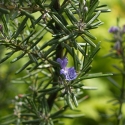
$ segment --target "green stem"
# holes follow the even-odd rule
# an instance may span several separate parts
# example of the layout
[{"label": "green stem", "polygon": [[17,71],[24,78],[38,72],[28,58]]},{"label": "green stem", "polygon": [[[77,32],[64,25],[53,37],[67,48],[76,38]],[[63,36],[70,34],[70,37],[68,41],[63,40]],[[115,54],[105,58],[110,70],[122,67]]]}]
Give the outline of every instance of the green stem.
[{"label": "green stem", "polygon": [[[57,95],[57,92],[53,93],[48,97],[48,104],[51,112],[51,110]],[[56,49],[56,56],[54,60],[56,60],[58,58],[62,58],[63,49],[61,45],[62,44],[59,44]],[[54,2],[53,7],[57,12],[59,12],[60,6],[59,0],[55,0],[55,4]],[[54,76],[53,81],[57,83],[58,81],[58,77],[56,77],[60,75],[59,74],[56,66],[55,68],[54,66],[55,72]],[[60,26],[57,24],[55,24],[55,27],[56,31],[55,29],[55,35],[57,33],[56,30],[57,31],[61,30]],[[54,83],[53,88],[55,85]]]},{"label": "green stem", "polygon": [[122,110],[124,98],[125,88],[125,73],[124,75],[125,69],[125,58],[124,53],[124,49],[123,47],[121,55],[122,57],[123,67],[122,80],[121,91],[120,98],[119,102],[120,102],[118,114],[117,119],[117,125],[121,125],[120,124],[122,120],[122,116],[123,118],[122,114],[123,116]]}]

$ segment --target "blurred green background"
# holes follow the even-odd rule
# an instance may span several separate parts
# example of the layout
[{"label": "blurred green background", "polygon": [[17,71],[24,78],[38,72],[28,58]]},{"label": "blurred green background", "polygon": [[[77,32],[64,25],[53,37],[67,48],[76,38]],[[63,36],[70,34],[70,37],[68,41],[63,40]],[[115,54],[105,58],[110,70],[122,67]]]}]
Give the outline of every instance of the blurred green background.
[{"label": "blurred green background", "polygon": [[[85,116],[81,118],[77,118],[74,120],[66,120],[66,124],[70,125],[74,124],[79,125],[112,125],[112,123],[115,119],[111,117],[112,118],[108,117],[111,116],[116,108],[113,104],[108,102],[110,100],[114,98],[114,96],[118,94],[119,92],[116,87],[113,86],[107,79],[108,78],[101,78],[97,79],[93,79],[84,81],[85,86],[91,86],[99,88],[96,90],[86,90],[84,95],[89,97],[81,103],[78,109],[82,111],[80,113],[86,114],[85,115]],[[120,24],[121,26],[125,24],[125,0],[100,0],[101,3],[106,4],[107,4],[109,9],[111,9],[110,13],[101,14],[100,19],[105,23],[97,29],[91,31],[97,38],[96,44],[99,41],[101,41],[101,49],[98,53],[94,59],[91,72],[101,72],[105,73],[112,72],[118,72],[111,66],[114,64],[119,65],[119,61],[115,59],[109,58],[104,58],[103,56],[109,52],[111,44],[105,39],[111,39],[112,35],[108,33],[108,29],[112,26],[114,26],[118,23],[116,23],[116,19],[119,18],[120,20]],[[26,71],[19,74],[20,75],[15,75],[15,73],[19,68],[23,62],[23,61],[12,64],[10,62],[11,58],[10,60],[8,60],[2,64],[0,64],[0,117],[7,115],[10,113],[13,113],[13,99],[14,99],[16,95],[23,93],[28,90],[28,84],[14,83],[10,81],[14,79],[20,77],[24,75]],[[2,58],[5,50],[3,46],[0,46],[0,58]],[[120,81],[120,77],[118,76],[113,76],[113,77],[116,81]],[[125,110],[125,105],[124,108]]]}]

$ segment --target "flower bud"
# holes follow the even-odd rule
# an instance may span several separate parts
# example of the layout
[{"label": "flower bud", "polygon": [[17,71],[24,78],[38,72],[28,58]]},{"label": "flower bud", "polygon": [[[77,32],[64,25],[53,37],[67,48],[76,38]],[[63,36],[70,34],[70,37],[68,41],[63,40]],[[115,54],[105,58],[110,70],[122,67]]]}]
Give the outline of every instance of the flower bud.
[{"label": "flower bud", "polygon": [[84,7],[84,11],[87,12],[88,12],[88,7]]},{"label": "flower bud", "polygon": [[114,33],[118,32],[119,28],[115,26],[112,26],[109,30],[110,33]]},{"label": "flower bud", "polygon": [[83,5],[87,4],[86,3],[86,2],[87,1],[83,0]]}]

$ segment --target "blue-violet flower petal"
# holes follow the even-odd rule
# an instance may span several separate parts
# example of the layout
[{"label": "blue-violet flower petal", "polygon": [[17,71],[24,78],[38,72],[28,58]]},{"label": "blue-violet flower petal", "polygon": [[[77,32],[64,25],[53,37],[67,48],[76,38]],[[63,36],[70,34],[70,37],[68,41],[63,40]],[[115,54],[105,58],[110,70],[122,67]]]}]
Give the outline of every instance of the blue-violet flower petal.
[{"label": "blue-violet flower petal", "polygon": [[63,58],[63,59],[58,58],[57,61],[60,65],[62,69],[65,68],[68,62],[68,59],[67,58]]},{"label": "blue-violet flower petal", "polygon": [[64,78],[69,81],[74,80],[77,76],[76,72],[74,68],[75,67],[70,67],[72,68],[65,68],[60,70],[60,74],[62,74],[66,77]]},{"label": "blue-violet flower petal", "polygon": [[115,26],[112,26],[109,30],[110,33],[114,33],[118,32],[119,28]]}]

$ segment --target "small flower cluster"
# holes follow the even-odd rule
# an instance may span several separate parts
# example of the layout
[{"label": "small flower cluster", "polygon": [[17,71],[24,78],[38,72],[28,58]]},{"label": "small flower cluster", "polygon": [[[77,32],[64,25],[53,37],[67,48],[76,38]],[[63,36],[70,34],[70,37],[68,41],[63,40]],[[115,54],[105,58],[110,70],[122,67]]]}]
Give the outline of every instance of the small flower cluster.
[{"label": "small flower cluster", "polygon": [[109,32],[115,34],[118,32],[120,32],[120,34],[125,34],[125,26],[124,24],[122,28],[121,28],[117,26],[114,26],[110,27]]},{"label": "small flower cluster", "polygon": [[63,59],[58,58],[57,61],[59,63],[61,67],[60,74],[64,75],[65,79],[69,81],[76,79],[77,75],[75,70],[74,67],[69,67],[71,68],[66,67],[68,62],[68,59],[67,58],[63,58]]},{"label": "small flower cluster", "polygon": [[123,35],[125,35],[125,26],[124,24],[122,28],[117,26],[114,26],[110,27],[109,32],[113,34],[114,36],[114,40],[113,40],[115,43],[113,47],[114,51],[115,49],[117,53],[117,55],[121,55],[123,51],[122,49],[123,39]]},{"label": "small flower cluster", "polygon": [[119,29],[118,27],[114,26],[112,26],[109,30],[110,33],[117,33]]}]

